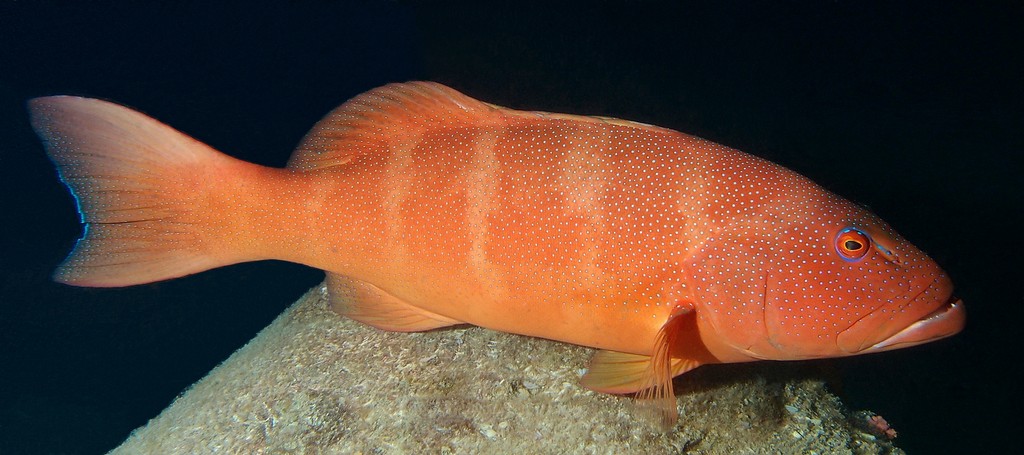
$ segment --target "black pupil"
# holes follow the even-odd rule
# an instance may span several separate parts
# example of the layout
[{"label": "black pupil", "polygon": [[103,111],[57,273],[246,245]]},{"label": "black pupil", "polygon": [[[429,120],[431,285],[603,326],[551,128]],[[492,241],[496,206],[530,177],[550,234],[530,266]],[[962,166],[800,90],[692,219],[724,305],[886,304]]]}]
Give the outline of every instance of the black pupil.
[{"label": "black pupil", "polygon": [[844,247],[848,250],[852,251],[856,251],[862,248],[862,244],[861,243],[854,240],[848,240],[844,242]]}]

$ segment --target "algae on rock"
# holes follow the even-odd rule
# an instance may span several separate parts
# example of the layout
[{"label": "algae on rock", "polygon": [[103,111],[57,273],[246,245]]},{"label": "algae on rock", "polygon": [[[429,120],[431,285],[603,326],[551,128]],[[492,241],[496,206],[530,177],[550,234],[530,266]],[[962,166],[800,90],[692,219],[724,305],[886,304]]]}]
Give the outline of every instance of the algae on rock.
[{"label": "algae on rock", "polygon": [[312,289],[271,324],[112,452],[116,454],[287,453],[693,453],[708,454],[763,453],[903,453],[886,441],[877,439],[850,426],[837,398],[827,392],[822,382],[806,380],[771,381],[755,374],[716,381],[694,372],[677,379],[681,419],[674,431],[664,432],[653,422],[639,417],[630,399],[591,392],[576,384],[592,349],[472,327],[451,328],[423,333],[387,333],[338,316],[329,310],[323,285]]}]

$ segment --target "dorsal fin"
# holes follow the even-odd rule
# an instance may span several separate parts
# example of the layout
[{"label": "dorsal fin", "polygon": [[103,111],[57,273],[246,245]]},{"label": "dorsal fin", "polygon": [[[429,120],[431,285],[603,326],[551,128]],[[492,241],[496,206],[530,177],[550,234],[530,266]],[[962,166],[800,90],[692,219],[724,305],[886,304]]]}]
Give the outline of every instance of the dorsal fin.
[{"label": "dorsal fin", "polygon": [[368,91],[346,102],[329,113],[309,131],[289,160],[288,167],[300,170],[311,170],[340,165],[348,162],[356,155],[385,153],[389,144],[401,143],[410,138],[416,137],[428,126],[455,126],[461,124],[477,124],[493,115],[498,108],[476,100],[441,84],[432,82],[409,82],[391,84]]}]

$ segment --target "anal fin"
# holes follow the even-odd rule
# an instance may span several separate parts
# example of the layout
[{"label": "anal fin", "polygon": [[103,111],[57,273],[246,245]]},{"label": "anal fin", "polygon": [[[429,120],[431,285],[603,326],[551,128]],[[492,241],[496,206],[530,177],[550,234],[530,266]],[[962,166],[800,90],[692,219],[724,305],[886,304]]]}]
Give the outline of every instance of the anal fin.
[{"label": "anal fin", "polygon": [[328,273],[326,281],[332,310],[341,315],[380,329],[389,331],[408,332],[424,331],[464,323],[459,321],[418,308],[382,290],[373,284],[338,274]]}]

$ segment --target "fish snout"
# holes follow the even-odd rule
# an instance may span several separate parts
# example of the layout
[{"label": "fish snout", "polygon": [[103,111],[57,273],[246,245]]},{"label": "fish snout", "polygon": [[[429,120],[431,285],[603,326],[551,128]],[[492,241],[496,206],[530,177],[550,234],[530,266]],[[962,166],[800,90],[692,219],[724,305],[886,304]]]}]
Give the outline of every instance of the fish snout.
[{"label": "fish snout", "polygon": [[946,276],[942,274],[915,296],[896,307],[884,306],[858,321],[851,327],[839,334],[837,341],[838,347],[849,355],[873,352],[879,352],[913,346],[948,337],[960,332],[965,325],[966,313],[963,301],[952,293],[952,284]]},{"label": "fish snout", "polygon": [[913,346],[948,337],[957,334],[964,328],[966,320],[966,311],[962,300],[951,294],[945,304],[888,338],[868,348],[863,352],[879,352]]}]

